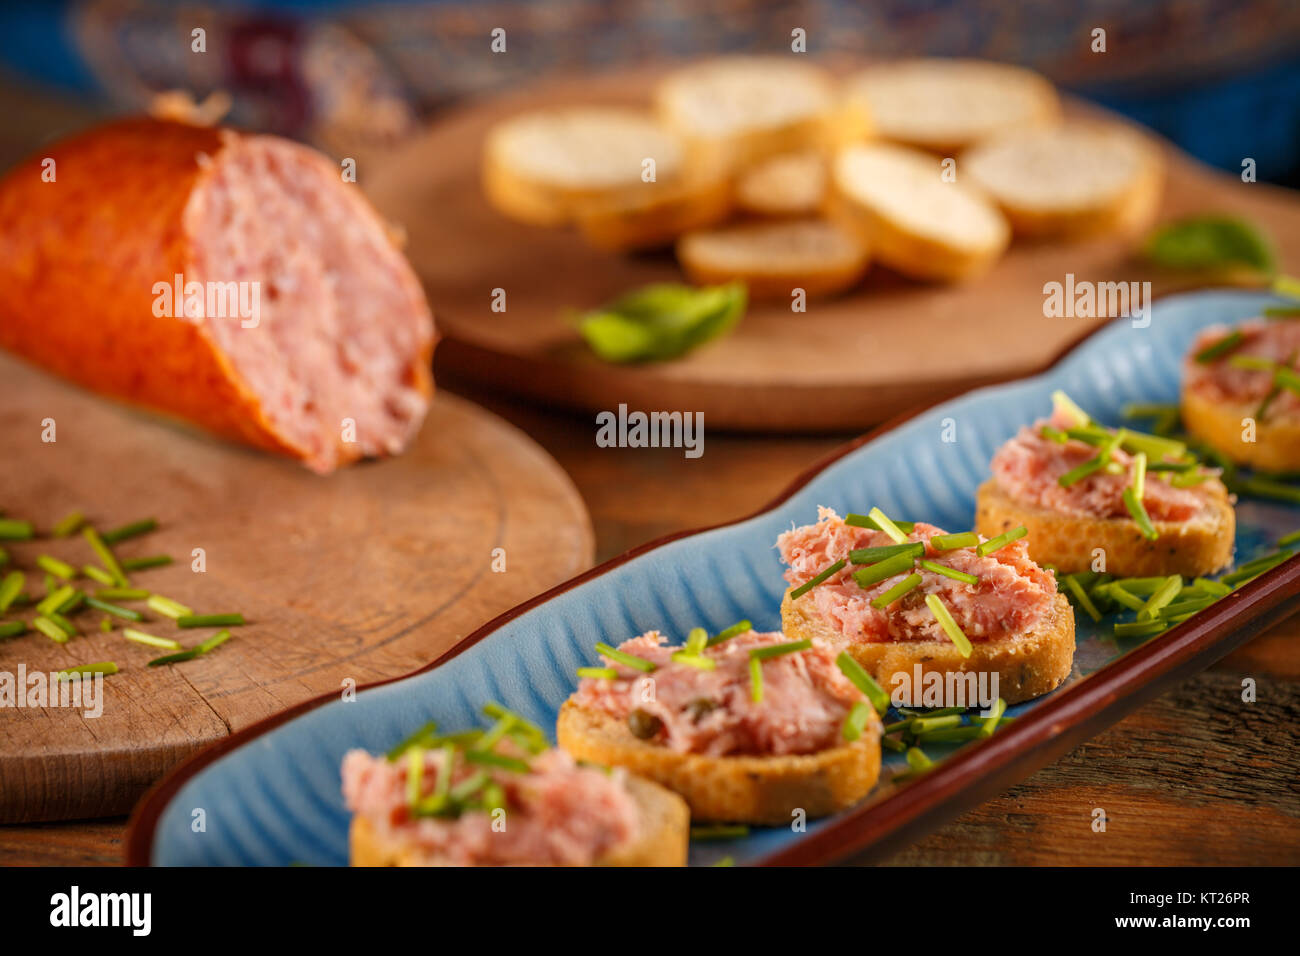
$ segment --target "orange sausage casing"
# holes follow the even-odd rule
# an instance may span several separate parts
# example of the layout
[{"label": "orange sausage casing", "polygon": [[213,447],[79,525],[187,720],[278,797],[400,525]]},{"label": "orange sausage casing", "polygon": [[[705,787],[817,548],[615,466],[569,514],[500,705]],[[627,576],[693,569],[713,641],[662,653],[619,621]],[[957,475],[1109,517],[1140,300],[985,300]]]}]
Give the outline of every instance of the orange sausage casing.
[{"label": "orange sausage casing", "polygon": [[322,473],[356,458],[400,452],[418,430],[432,393],[431,356],[435,340],[432,318],[417,279],[376,213],[330,159],[284,139],[148,119],[131,119],[101,127],[47,148],[0,179],[0,345],[56,373],[101,393],[192,422],[225,437],[298,459]]}]

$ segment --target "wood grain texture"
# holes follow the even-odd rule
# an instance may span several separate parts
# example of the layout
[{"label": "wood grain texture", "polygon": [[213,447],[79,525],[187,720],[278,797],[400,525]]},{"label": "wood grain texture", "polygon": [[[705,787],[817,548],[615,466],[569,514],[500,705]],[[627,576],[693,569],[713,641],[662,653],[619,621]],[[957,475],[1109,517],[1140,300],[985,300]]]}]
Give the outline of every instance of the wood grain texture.
[{"label": "wood grain texture", "polygon": [[[786,304],[754,305],[734,334],[674,362],[619,368],[599,362],[587,350],[567,317],[569,310],[593,308],[638,285],[682,278],[670,254],[622,256],[593,249],[573,230],[535,228],[510,221],[489,208],[479,185],[479,158],[484,135],[493,123],[518,111],[562,104],[636,104],[646,102],[655,70],[538,84],[519,95],[479,102],[446,115],[423,136],[361,166],[362,183],[382,213],[403,224],[409,239],[407,251],[437,309],[443,333],[442,362],[469,376],[553,403],[589,410],[612,409],[624,401],[632,408],[701,410],[710,426],[765,431],[818,431],[865,428],[925,401],[1038,369],[1102,319],[1043,317],[1043,284],[1073,274],[1079,281],[1151,280],[1155,296],[1187,285],[1187,277],[1157,274],[1133,258],[1129,241],[1108,238],[1076,243],[1017,243],[987,276],[959,286],[917,284],[874,267],[861,287],[838,299],[810,302],[806,314],[792,314]],[[1275,237],[1283,264],[1300,259],[1300,199],[1288,191],[1213,172],[1165,144],[1169,167],[1160,218],[1227,209],[1257,222]],[[490,311],[496,287],[507,293],[506,312]],[[1097,109],[1072,103],[1073,113],[1097,114]]]},{"label": "wood grain texture", "polygon": [[[164,653],[98,630],[100,614],[84,611],[77,621],[85,634],[60,647],[36,632],[0,643],[0,671],[51,671],[81,663],[112,659],[122,670],[105,681],[103,715],[92,719],[70,708],[0,709],[0,820],[44,820],[124,813],[149,783],[198,747],[307,697],[412,671],[500,612],[587,567],[592,557],[592,535],[585,509],[571,483],[548,456],[520,432],[464,401],[440,393],[416,444],[399,458],[352,467],[324,479],[291,462],[230,445],[124,409],[1,357],[0,439],[6,462],[0,474],[0,501],[8,514],[30,518],[43,528],[77,508],[104,528],[151,514],[161,530],[117,546],[122,558],[164,552],[178,559],[169,567],[135,573],[134,582],[187,604],[199,613],[242,612],[250,623],[210,657],[152,670],[145,662]],[[79,536],[10,546],[16,565],[31,570],[36,554],[47,552],[79,566],[92,558],[87,544]],[[212,630],[183,632],[154,614],[140,629],[194,644]],[[56,421],[57,442],[41,442],[44,419]],[[191,570],[192,549],[205,549],[206,572]],[[493,571],[494,549],[503,549],[505,572]]]}]

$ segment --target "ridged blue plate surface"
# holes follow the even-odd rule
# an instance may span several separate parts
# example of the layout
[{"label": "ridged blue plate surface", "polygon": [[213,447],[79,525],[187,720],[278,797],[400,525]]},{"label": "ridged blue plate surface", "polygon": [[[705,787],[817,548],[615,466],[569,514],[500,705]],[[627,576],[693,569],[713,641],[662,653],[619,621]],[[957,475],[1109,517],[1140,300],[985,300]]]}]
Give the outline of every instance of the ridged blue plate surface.
[{"label": "ridged blue plate surface", "polygon": [[[1166,298],[1155,304],[1150,328],[1136,330],[1127,319],[1116,321],[1047,373],[1015,383],[982,389],[928,411],[833,463],[782,505],[755,518],[667,544],[608,571],[519,616],[440,668],[318,708],[267,732],[202,769],[179,789],[160,815],[150,858],[159,865],[345,865],[349,816],[341,800],[339,769],[343,754],[353,746],[381,752],[431,718],[446,730],[480,724],[479,706],[497,700],[549,729],[575,683],[574,669],[595,662],[592,645],[603,639],[614,643],[656,627],[680,639],[694,625],[716,631],[744,617],[763,630],[777,629],[784,584],[774,541],[782,530],[815,520],[818,504],[861,513],[877,505],[896,518],[927,520],[955,531],[972,527],[976,486],[987,477],[990,456],[1019,426],[1048,412],[1050,391],[1062,387],[1096,418],[1117,425],[1126,402],[1176,402],[1182,357],[1199,328],[1254,316],[1269,299],[1259,294],[1216,292]],[[1278,537],[1300,525],[1300,509],[1250,501],[1239,504],[1237,554],[1244,561],[1271,547]],[[752,863],[802,836],[774,828],[732,842],[696,844],[691,863],[711,863],[726,855],[739,864]],[[1073,683],[1126,651],[1081,617]],[[956,425],[956,442],[940,440],[947,418]],[[891,755],[881,779],[887,779],[902,759]],[[1011,710],[1020,715],[1037,705],[1032,701]],[[891,788],[883,783],[872,800]]]}]

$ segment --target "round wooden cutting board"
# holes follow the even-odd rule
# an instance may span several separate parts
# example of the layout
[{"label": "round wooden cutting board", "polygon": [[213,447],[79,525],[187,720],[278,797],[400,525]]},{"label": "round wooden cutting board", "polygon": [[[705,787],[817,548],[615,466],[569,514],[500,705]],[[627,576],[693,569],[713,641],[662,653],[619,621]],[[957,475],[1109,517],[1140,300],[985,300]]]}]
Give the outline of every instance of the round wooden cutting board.
[{"label": "round wooden cutting board", "polygon": [[[176,564],[132,573],[132,584],[172,597],[202,613],[243,612],[249,623],[208,656],[176,665],[148,669],[146,662],[165,653],[98,630],[101,613],[88,609],[75,618],[84,635],[58,646],[35,630],[0,643],[0,672],[46,672],[88,662],[115,661],[122,670],[105,679],[102,716],[66,708],[0,707],[0,822],[102,816],[126,812],[147,785],[191,751],[308,697],[410,672],[436,658],[465,634],[516,604],[588,567],[593,558],[593,537],[584,504],[563,471],[524,434],[470,403],[439,392],[417,442],[399,458],[357,465],[323,478],[294,463],[231,445],[128,410],[53,379],[11,358],[0,355],[0,509],[44,529],[75,509],[104,529],[152,515],[161,529],[117,545],[119,557],[171,554]],[[80,534],[68,538],[4,543],[34,592],[42,593],[35,557],[45,552],[80,566],[93,558]],[[148,611],[139,629],[189,646],[212,634],[214,629],[185,631]],[[55,443],[41,441],[44,419],[56,421]],[[207,571],[191,570],[195,548],[203,548]]]},{"label": "round wooden cutting board", "polygon": [[[571,311],[592,308],[647,282],[682,279],[670,254],[620,255],[593,249],[573,230],[552,230],[517,224],[490,209],[479,185],[479,159],[485,133],[495,121],[521,110],[579,104],[646,104],[655,72],[636,72],[540,84],[519,95],[479,103],[450,113],[419,138],[361,164],[360,181],[384,214],[403,225],[409,238],[408,254],[420,274],[447,339],[439,351],[439,367],[558,404],[589,410],[612,410],[625,401],[632,409],[702,411],[709,426],[766,431],[823,431],[861,428],[944,395],[1037,370],[1103,319],[1045,318],[1043,285],[1072,273],[1077,280],[1110,281],[1152,279],[1154,295],[1187,285],[1186,278],[1154,275],[1132,259],[1128,245],[1110,238],[1083,243],[1017,243],[988,275],[957,287],[916,284],[877,266],[861,286],[839,299],[809,302],[806,314],[792,313],[788,303],[755,304],[734,334],[676,361],[632,367],[603,364],[587,350],[567,317]],[[1300,258],[1300,199],[1287,191],[1214,173],[1168,146],[1169,168],[1161,219],[1208,211],[1231,212],[1259,223],[1277,239],[1284,265]],[[506,312],[490,310],[496,288],[506,290]],[[1071,103],[1073,112],[1098,111]]]}]

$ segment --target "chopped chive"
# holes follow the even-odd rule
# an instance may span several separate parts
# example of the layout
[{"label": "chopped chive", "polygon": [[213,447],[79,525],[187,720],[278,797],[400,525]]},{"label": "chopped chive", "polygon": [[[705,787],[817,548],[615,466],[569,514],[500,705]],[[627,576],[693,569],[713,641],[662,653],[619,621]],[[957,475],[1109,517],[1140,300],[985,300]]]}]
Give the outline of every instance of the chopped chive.
[{"label": "chopped chive", "polygon": [[115,587],[97,589],[95,597],[105,600],[145,600],[150,596],[150,592],[142,589]]},{"label": "chopped chive", "polygon": [[1253,496],[1294,503],[1300,503],[1300,487],[1291,486],[1279,481],[1255,475],[1238,483],[1237,490]]},{"label": "chopped chive", "polygon": [[1122,416],[1127,419],[1139,419],[1156,418],[1171,414],[1179,414],[1179,407],[1175,404],[1145,403],[1130,403],[1122,408]]},{"label": "chopped chive", "polygon": [[1222,584],[1235,587],[1250,581],[1284,562],[1291,556],[1291,552],[1280,552],[1275,554],[1259,558],[1224,576],[1220,579]]},{"label": "chopped chive", "polygon": [[196,649],[202,654],[207,653],[228,640],[232,636],[228,630],[223,629],[198,645]]},{"label": "chopped chive", "polygon": [[1201,364],[1209,364],[1236,348],[1244,342],[1245,336],[1241,331],[1233,331],[1222,338],[1201,349],[1195,356],[1195,361]]},{"label": "chopped chive", "polygon": [[1131,593],[1118,582],[1112,582],[1105,586],[1106,595],[1112,600],[1131,610],[1140,611],[1144,606],[1145,602]]},{"label": "chopped chive", "polygon": [[1148,514],[1143,504],[1138,498],[1133,487],[1129,486],[1123,490],[1122,499],[1131,516],[1137,525],[1143,537],[1149,540],[1155,540],[1159,537],[1159,533],[1152,523]]},{"label": "chopped chive", "polygon": [[1108,461],[1102,454],[1098,455],[1067,471],[1058,478],[1059,487],[1068,488],[1105,467]]},{"label": "chopped chive", "polygon": [[42,554],[35,559],[37,566],[58,578],[67,581],[77,576],[76,569],[65,562],[51,556]]},{"label": "chopped chive", "polygon": [[889,696],[861,665],[856,659],[845,651],[839,654],[836,660],[837,666],[853,685],[869,699],[878,713],[883,714],[888,710],[890,703]]},{"label": "chopped chive", "polygon": [[1231,593],[1231,588],[1218,581],[1204,578],[1197,578],[1193,586],[1199,588],[1205,593],[1214,597],[1224,597]]},{"label": "chopped chive", "polygon": [[87,604],[92,607],[119,618],[137,622],[143,620],[143,616],[140,612],[115,605],[111,603],[102,601],[96,598],[87,596],[85,599]]},{"label": "chopped chive", "polygon": [[851,550],[849,554],[849,561],[858,565],[869,565],[888,558],[904,555],[919,557],[925,553],[925,545],[921,542],[909,542],[901,544],[864,548]]},{"label": "chopped chive", "polygon": [[1108,429],[1093,425],[1065,429],[1065,433],[1067,437],[1096,447],[1105,444],[1114,437],[1112,432]]},{"label": "chopped chive", "polygon": [[194,616],[193,610],[187,606],[157,593],[150,595],[146,600],[146,606],[158,613],[178,621],[180,618]]},{"label": "chopped chive", "polygon": [[75,595],[76,589],[69,585],[64,585],[53,590],[36,605],[36,612],[43,614],[55,611],[65,602]]},{"label": "chopped chive", "polygon": [[[850,513],[844,517],[844,523],[850,526],[867,528],[880,531],[884,530],[870,515]],[[914,522],[896,520],[892,523],[900,530],[910,534],[916,526]]]},{"label": "chopped chive", "polygon": [[1300,529],[1279,538],[1277,543],[1279,547],[1286,547],[1295,544],[1300,544]]},{"label": "chopped chive", "polygon": [[1119,585],[1132,594],[1143,596],[1150,596],[1166,582],[1168,576],[1157,576],[1153,577],[1138,577],[1117,579],[1113,584]]},{"label": "chopped chive", "polygon": [[912,570],[914,559],[912,555],[904,553],[855,570],[852,574],[853,579],[862,587],[866,588],[895,576]]},{"label": "chopped chive", "polygon": [[707,645],[708,633],[703,627],[695,627],[689,632],[683,648],[689,655],[699,656]]},{"label": "chopped chive", "polygon": [[174,562],[170,555],[160,554],[157,555],[126,559],[121,562],[123,569],[127,571],[141,570],[168,565]]},{"label": "chopped chive", "polygon": [[706,647],[711,647],[726,641],[741,634],[749,632],[753,629],[751,622],[747,620],[742,620],[730,626],[709,639],[706,643]]},{"label": "chopped chive", "polygon": [[1187,455],[1187,447],[1184,442],[1159,436],[1142,433],[1127,429],[1120,429],[1121,440],[1119,446],[1132,454],[1145,453],[1150,460],[1162,460],[1168,457],[1180,459]]},{"label": "chopped chive", "polygon": [[514,718],[516,729],[534,740],[545,741],[546,737],[545,732],[537,725],[528,720],[518,713],[507,708],[496,702],[488,702],[483,706],[482,711],[486,716],[499,720],[506,716]]},{"label": "chopped chive", "polygon": [[497,720],[493,727],[491,728],[479,738],[472,748],[476,750],[492,750],[499,741],[504,738],[513,727],[515,722],[515,715],[507,713]]},{"label": "chopped chive", "polygon": [[1073,575],[1067,575],[1063,580],[1067,589],[1073,596],[1078,604],[1094,622],[1100,622],[1103,617],[1087,593]]},{"label": "chopped chive", "polygon": [[118,673],[118,667],[114,662],[104,661],[95,663],[79,665],[61,670],[56,675],[58,680],[67,680],[80,675],[93,675],[98,674],[109,675]]},{"label": "chopped chive", "polygon": [[811,647],[811,639],[803,639],[803,640],[761,647],[751,648],[748,653],[751,660],[766,660],[785,655],[802,651]]},{"label": "chopped chive", "polygon": [[872,708],[864,701],[857,701],[851,707],[843,723],[841,732],[844,740],[849,741],[855,741],[859,739],[872,713]]},{"label": "chopped chive", "polygon": [[1145,480],[1147,468],[1147,455],[1143,452],[1139,452],[1134,457],[1133,466],[1132,487],[1136,501],[1142,504],[1145,494]]},{"label": "chopped chive", "polygon": [[980,541],[979,536],[974,532],[957,533],[933,536],[928,543],[937,550],[942,551],[978,547]]},{"label": "chopped chive", "polygon": [[1140,621],[1116,623],[1113,628],[1114,637],[1147,637],[1154,636],[1168,629],[1168,623],[1158,620],[1151,621]]},{"label": "chopped chive", "polygon": [[486,771],[480,771],[466,778],[451,788],[448,795],[450,800],[455,803],[463,803],[468,801],[477,794],[485,786],[491,781],[491,775]]},{"label": "chopped chive", "polygon": [[844,568],[846,564],[845,559],[840,559],[824,569],[805,583],[793,589],[790,593],[791,600],[801,597],[815,586],[825,581]]},{"label": "chopped chive", "polygon": [[581,667],[577,669],[577,676],[581,678],[612,680],[619,678],[617,670],[613,668],[597,667]]},{"label": "chopped chive", "polygon": [[758,658],[751,657],[748,662],[751,684],[751,700],[755,703],[761,703],[763,699],[763,688],[762,661]]},{"label": "chopped chive", "polygon": [[113,623],[110,617],[104,616],[106,617],[101,618],[100,627],[101,632],[108,633],[113,629]]},{"label": "chopped chive", "polygon": [[19,571],[10,571],[0,582],[0,613],[6,613],[22,591],[25,584],[25,575]]},{"label": "chopped chive", "polygon": [[1228,361],[1231,367],[1249,371],[1274,371],[1277,363],[1270,359],[1252,355],[1238,355]]},{"label": "chopped chive", "polygon": [[896,753],[902,753],[907,749],[905,744],[898,740],[888,737],[882,736],[881,741],[882,746]]},{"label": "chopped chive", "polygon": [[909,729],[914,718],[910,717],[901,721],[886,724],[883,728],[882,733],[886,735]]},{"label": "chopped chive", "polygon": [[999,697],[992,708],[992,713],[987,717],[981,718],[979,734],[982,737],[989,737],[996,729],[1006,709],[1006,701]]},{"label": "chopped chive", "polygon": [[749,835],[750,830],[747,825],[739,824],[714,824],[716,825],[694,826],[690,827],[690,836],[691,840],[708,841],[728,840],[744,838]]},{"label": "chopped chive", "polygon": [[430,721],[402,740],[387,752],[386,757],[390,762],[394,761],[413,745],[422,740],[435,734],[437,730],[437,721]]},{"label": "chopped chive", "polygon": [[919,717],[911,719],[909,729],[914,733],[918,734],[941,729],[956,727],[962,725],[962,718],[959,714],[938,716]]},{"label": "chopped chive", "polygon": [[62,630],[68,636],[77,636],[78,632],[74,624],[69,620],[57,611],[51,611],[40,616],[49,620]]},{"label": "chopped chive", "polygon": [[1062,390],[1056,390],[1051,393],[1051,398],[1055,411],[1063,413],[1073,420],[1080,428],[1090,424],[1091,418]]},{"label": "chopped chive", "polygon": [[524,761],[519,759],[505,756],[492,751],[465,751],[465,759],[472,763],[497,767],[520,773],[527,773],[530,769],[528,764]]},{"label": "chopped chive", "polygon": [[158,527],[156,519],[146,518],[105,532],[101,535],[105,544],[113,544],[154,530]]},{"label": "chopped chive", "polygon": [[931,594],[926,597],[926,603],[930,610],[945,632],[964,658],[968,658],[972,652],[972,646],[964,633],[953,618],[949,610],[944,604],[938,595]]},{"label": "chopped chive", "polygon": [[52,529],[52,535],[57,538],[67,537],[79,530],[86,520],[84,515],[79,511],[73,511],[55,524]]},{"label": "chopped chive", "polygon": [[921,744],[961,743],[980,739],[980,727],[972,725],[945,728],[918,735],[917,741]]},{"label": "chopped chive", "polygon": [[1009,544],[1027,535],[1028,531],[1027,527],[1022,525],[994,538],[989,539],[980,544],[976,550],[979,556],[984,557],[994,553]]},{"label": "chopped chive", "polygon": [[879,528],[898,544],[905,543],[906,535],[879,507],[873,507],[869,513],[869,517],[874,521]]},{"label": "chopped chive", "polygon": [[31,522],[17,519],[0,518],[0,540],[30,540],[34,535],[34,529]]},{"label": "chopped chive", "polygon": [[101,563],[119,587],[127,587],[129,583],[121,566],[109,547],[94,528],[88,527],[83,530],[83,535],[95,552]]},{"label": "chopped chive", "polygon": [[1159,610],[1169,604],[1181,591],[1183,586],[1182,577],[1176,574],[1168,577],[1165,581],[1148,599],[1142,610],[1138,612],[1138,621],[1146,621],[1154,618]]},{"label": "chopped chive", "polygon": [[1166,620],[1177,618],[1203,610],[1217,601],[1217,597],[1209,596],[1171,602],[1159,611],[1159,617]]},{"label": "chopped chive", "polygon": [[697,654],[692,654],[685,651],[678,651],[670,654],[670,661],[701,670],[710,671],[716,669],[717,664],[716,660]]},{"label": "chopped chive", "polygon": [[1069,436],[1066,432],[1049,425],[1045,425],[1041,430],[1040,435],[1044,438],[1059,444],[1064,444],[1069,441]]},{"label": "chopped chive", "polygon": [[0,639],[5,639],[25,633],[27,629],[26,623],[20,620],[0,622]]},{"label": "chopped chive", "polygon": [[80,608],[85,601],[86,595],[81,590],[76,590],[71,596],[59,604],[54,610],[60,614],[71,614]]},{"label": "chopped chive", "polygon": [[171,650],[180,650],[181,646],[176,640],[165,638],[160,638],[132,628],[124,628],[122,633],[125,638],[134,642]]},{"label": "chopped chive", "polygon": [[870,602],[871,606],[880,610],[886,609],[892,604],[920,585],[923,579],[919,573],[914,573],[875,598]]},{"label": "chopped chive", "polygon": [[82,566],[81,571],[83,575],[90,578],[103,585],[112,586],[114,582],[113,578],[106,572],[97,566],[88,564]]},{"label": "chopped chive", "polygon": [[1149,462],[1145,465],[1148,472],[1162,472],[1185,473],[1197,468],[1198,464],[1194,461],[1176,462]]},{"label": "chopped chive", "polygon": [[976,575],[948,567],[930,560],[923,560],[919,562],[919,566],[924,569],[958,581],[973,585],[977,585],[980,579]]},{"label": "chopped chive", "polygon": [[627,667],[646,673],[654,671],[657,666],[652,662],[643,658],[624,652],[602,642],[595,645],[595,650],[601,655]]},{"label": "chopped chive", "polygon": [[7,549],[0,547],[0,568],[10,563],[11,557]]},{"label": "chopped chive", "polygon": [[43,616],[39,616],[34,619],[32,623],[35,628],[43,634],[55,642],[61,644],[67,643],[68,639],[68,635],[53,621]]},{"label": "chopped chive", "polygon": [[922,771],[933,767],[933,762],[919,747],[911,747],[906,752],[906,756],[909,766],[915,771]]},{"label": "chopped chive", "polygon": [[176,619],[177,625],[182,628],[242,626],[246,623],[241,613],[225,613],[223,614],[195,615],[191,614],[183,615]]},{"label": "chopped chive", "polygon": [[422,748],[413,745],[407,753],[406,800],[408,806],[413,808],[421,801],[424,764],[424,757]]}]

